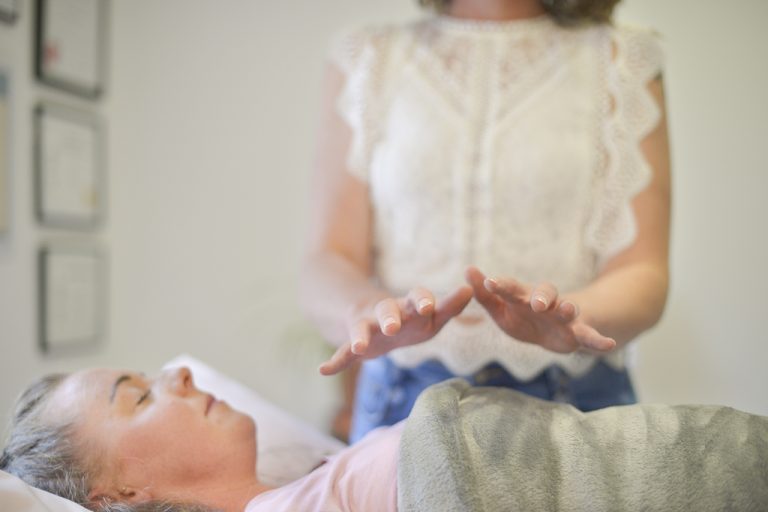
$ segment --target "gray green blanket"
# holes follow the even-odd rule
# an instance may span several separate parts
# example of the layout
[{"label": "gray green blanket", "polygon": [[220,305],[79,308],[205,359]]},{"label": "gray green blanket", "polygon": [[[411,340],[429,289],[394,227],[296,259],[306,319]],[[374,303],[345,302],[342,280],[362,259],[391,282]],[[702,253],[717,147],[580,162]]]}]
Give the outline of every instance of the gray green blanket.
[{"label": "gray green blanket", "polygon": [[542,401],[510,390],[495,388],[472,388],[458,378],[432,387],[420,396],[406,425],[401,443],[398,471],[398,505],[400,512],[549,511],[768,511],[768,417],[752,415],[726,407],[643,405],[614,407],[585,414],[570,406]]}]

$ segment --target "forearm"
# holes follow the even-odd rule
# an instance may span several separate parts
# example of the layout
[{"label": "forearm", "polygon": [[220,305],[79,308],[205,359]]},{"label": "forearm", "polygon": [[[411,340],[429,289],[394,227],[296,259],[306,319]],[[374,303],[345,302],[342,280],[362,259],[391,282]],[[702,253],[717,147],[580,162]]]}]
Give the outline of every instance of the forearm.
[{"label": "forearm", "polygon": [[662,80],[659,76],[648,84],[648,91],[657,104],[661,114],[657,125],[640,144],[640,148],[652,171],[650,183],[632,199],[632,205],[638,233],[632,246],[612,258],[596,280],[584,288],[573,293],[571,298],[581,309],[583,319],[604,335],[614,338],[619,345],[623,345],[657,323],[663,312],[667,296],[668,276],[669,231],[671,204],[671,185],[669,147],[667,134],[666,115]]},{"label": "forearm", "polygon": [[339,346],[348,340],[348,327],[345,322],[351,310],[373,304],[389,295],[386,291],[376,286],[365,272],[341,255],[330,251],[318,251],[305,259],[300,290],[300,300],[303,311],[319,330],[323,337],[334,345]]},{"label": "forearm", "polygon": [[582,289],[566,294],[564,298],[578,305],[582,319],[601,333],[614,339],[620,347],[657,323],[661,317],[666,301],[668,286],[668,272],[666,266],[647,263],[637,263],[624,267],[615,269],[602,275],[590,284]]}]

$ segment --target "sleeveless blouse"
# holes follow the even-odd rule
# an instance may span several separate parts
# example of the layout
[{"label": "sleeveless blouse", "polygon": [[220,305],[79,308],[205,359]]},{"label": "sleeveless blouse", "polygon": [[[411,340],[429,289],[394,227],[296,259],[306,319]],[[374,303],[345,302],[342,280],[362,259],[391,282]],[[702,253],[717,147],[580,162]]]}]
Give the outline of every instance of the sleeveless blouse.
[{"label": "sleeveless blouse", "polygon": [[[415,286],[425,286],[439,297],[464,283],[464,269],[474,264],[489,276],[510,276],[524,283],[551,282],[563,293],[583,287],[595,279],[604,263],[634,241],[637,227],[630,201],[650,182],[652,170],[641,152],[640,141],[657,125],[661,114],[646,85],[661,72],[663,54],[656,34],[644,29],[610,25],[563,28],[547,16],[502,22],[469,21],[439,15],[404,25],[352,28],[337,36],[329,55],[346,79],[336,107],[353,132],[347,163],[348,171],[367,184],[373,215],[373,267],[378,284],[399,296]],[[501,331],[474,299],[464,313],[483,318],[473,324],[452,321],[429,342],[393,351],[389,356],[400,366],[411,367],[429,359],[438,359],[457,375],[472,373],[493,360],[519,379],[528,380],[553,363],[577,377],[590,369],[596,357],[581,353],[559,354],[513,339]],[[601,357],[618,369],[625,364],[625,349]]]}]

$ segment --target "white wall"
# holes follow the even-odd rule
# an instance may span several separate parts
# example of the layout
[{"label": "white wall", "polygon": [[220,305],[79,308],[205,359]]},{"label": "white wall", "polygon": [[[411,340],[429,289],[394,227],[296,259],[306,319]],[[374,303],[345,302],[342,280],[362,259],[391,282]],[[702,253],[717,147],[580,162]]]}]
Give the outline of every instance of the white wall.
[{"label": "white wall", "polygon": [[620,18],[654,26],[664,35],[668,54],[665,76],[673,158],[674,207],[672,257],[672,286],[666,314],[659,326],[642,338],[636,375],[642,400],[653,401],[722,403],[768,415],[768,331],[765,326],[768,248],[768,203],[765,197],[768,186],[768,34],[764,29],[768,16],[768,2],[761,0],[741,0],[725,3],[714,0],[687,1],[631,0],[620,10]]},{"label": "white wall", "polygon": [[[314,369],[328,351],[299,315],[294,296],[316,122],[323,51],[334,30],[358,19],[404,19],[418,12],[412,1],[326,0],[322,2],[230,0],[114,0],[111,19],[110,77],[107,96],[96,106],[108,122],[109,218],[94,237],[106,248],[110,259],[109,337],[97,351],[51,358],[36,349],[34,255],[38,244],[63,234],[36,226],[32,217],[31,108],[36,100],[50,97],[75,106],[93,106],[33,83],[31,68],[32,1],[26,0],[15,26],[0,25],[0,66],[12,70],[12,232],[0,237],[0,411],[7,412],[18,389],[41,372],[98,364],[154,370],[179,352],[190,352],[250,384],[265,395],[318,426],[325,426],[336,399],[333,381],[320,378]],[[724,403],[767,415],[768,345],[760,313],[766,303],[768,246],[762,220],[768,218],[768,207],[760,195],[768,188],[768,159],[763,148],[768,140],[768,54],[768,38],[759,24],[768,18],[768,5],[761,0],[732,2],[698,1],[629,0],[619,17],[653,25],[665,34],[669,56],[666,75],[674,161],[673,286],[667,313],[659,327],[641,339],[636,375],[642,399],[648,401]]]},{"label": "white wall", "polygon": [[303,321],[296,305],[295,291],[316,122],[323,56],[331,33],[342,23],[369,15],[395,16],[404,9],[385,10],[374,1],[282,2],[164,0],[114,3],[112,91],[109,111],[112,118],[113,230],[113,356],[136,365],[155,364],[184,349],[251,383],[255,388],[315,423],[326,423],[336,397],[336,382],[321,377],[316,369],[328,354],[326,346]]},{"label": "white wall", "polygon": [[[34,83],[31,65],[33,1],[25,0],[15,26],[0,25],[0,65],[13,71],[12,176],[13,231],[0,240],[0,421],[5,419],[17,392],[34,377],[45,372],[97,365],[137,368],[152,372],[175,355],[186,351],[228,372],[317,426],[326,427],[337,400],[336,380],[320,377],[315,368],[328,356],[328,348],[302,319],[295,302],[299,248],[301,244],[319,98],[323,55],[334,30],[361,19],[403,19],[417,12],[407,0],[394,7],[372,0],[336,0],[329,2],[227,0],[116,0],[112,1],[109,81],[106,98],[93,105]],[[53,357],[40,355],[37,346],[34,258],[39,243],[62,237],[61,233],[36,226],[33,217],[31,165],[31,107],[43,97],[102,112],[108,127],[109,212],[105,226],[85,239],[95,240],[108,252],[110,269],[108,340],[94,352]]]},{"label": "white wall", "polygon": [[[33,81],[32,52],[32,1],[19,1],[19,18],[12,26],[0,22],[0,68],[10,74],[9,153],[0,156],[8,162],[8,179],[5,200],[9,202],[10,227],[8,232],[0,233],[0,420],[4,426],[16,394],[33,378],[45,372],[55,371],[93,364],[103,358],[104,351],[95,355],[54,359],[41,357],[37,347],[37,330],[36,261],[38,247],[49,241],[67,241],[78,237],[71,232],[39,228],[35,223],[33,200],[32,113],[34,105],[41,100],[57,102],[77,107],[90,106],[86,102],[57,91],[36,86]],[[111,227],[107,224],[97,230],[91,238],[97,246],[110,238]],[[98,106],[93,111],[100,114],[105,110]]]}]

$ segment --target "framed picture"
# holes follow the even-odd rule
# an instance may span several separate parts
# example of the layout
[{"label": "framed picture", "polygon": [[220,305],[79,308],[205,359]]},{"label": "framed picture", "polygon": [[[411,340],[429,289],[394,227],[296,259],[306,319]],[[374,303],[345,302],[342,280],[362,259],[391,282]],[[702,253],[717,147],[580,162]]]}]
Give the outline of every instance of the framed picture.
[{"label": "framed picture", "polygon": [[10,212],[8,178],[9,174],[8,169],[10,165],[10,129],[8,125],[10,108],[9,101],[9,75],[0,67],[0,235],[9,229],[9,218]]},{"label": "framed picture", "polygon": [[35,110],[36,207],[39,221],[44,225],[55,227],[82,229],[95,227],[102,217],[104,206],[104,175],[102,151],[102,131],[96,115],[59,105],[41,104]]},{"label": "framed picture", "polygon": [[0,0],[0,21],[5,22],[10,24],[14,22],[17,18],[18,12],[17,0]]},{"label": "framed picture", "polygon": [[103,337],[105,329],[105,271],[103,258],[99,251],[94,248],[67,246],[41,248],[39,256],[39,336],[41,349],[45,352],[54,352],[98,343]]},{"label": "framed picture", "polygon": [[36,75],[41,82],[89,98],[96,98],[102,93],[104,85],[105,51],[106,40],[107,0],[37,0],[37,15],[35,65]]}]

